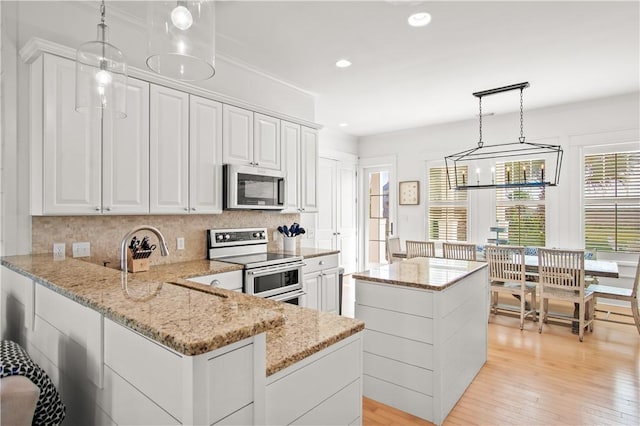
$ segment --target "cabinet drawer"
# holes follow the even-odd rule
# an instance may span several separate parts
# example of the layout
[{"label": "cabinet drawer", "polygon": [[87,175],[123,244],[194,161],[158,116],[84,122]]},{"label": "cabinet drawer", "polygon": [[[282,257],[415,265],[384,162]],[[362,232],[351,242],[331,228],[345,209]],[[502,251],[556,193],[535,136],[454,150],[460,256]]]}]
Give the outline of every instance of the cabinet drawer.
[{"label": "cabinet drawer", "polygon": [[406,288],[398,286],[382,285],[356,280],[356,303],[369,306],[431,318],[433,317],[433,293],[429,291]]},{"label": "cabinet drawer", "polygon": [[232,271],[221,273],[189,278],[188,281],[190,281],[202,284],[209,285],[215,280],[219,281],[219,284],[214,284],[215,287],[227,289],[227,290],[242,291],[243,283],[243,270],[238,270],[236,271]]},{"label": "cabinet drawer", "polygon": [[363,357],[363,374],[370,376],[419,392],[423,394],[433,396],[433,371],[417,367],[391,359],[364,352]]},{"label": "cabinet drawer", "polygon": [[426,343],[433,343],[433,321],[432,319],[390,311],[382,309],[374,308],[357,304],[356,306],[355,317],[364,321],[366,329],[389,334]]},{"label": "cabinet drawer", "polygon": [[144,337],[110,320],[105,319],[104,326],[104,354],[105,364],[129,382],[158,405],[165,408],[173,417],[180,420],[182,415],[182,357],[164,348]]},{"label": "cabinet drawer", "polygon": [[363,346],[364,352],[375,354],[419,367],[433,370],[433,347],[432,345],[387,334],[367,329],[364,333]]},{"label": "cabinet drawer", "polygon": [[230,415],[240,408],[253,402],[254,391],[253,386],[254,374],[253,345],[249,344],[240,348],[211,359],[207,363],[207,371],[210,394],[208,400],[209,424],[214,423]]},{"label": "cabinet drawer", "polygon": [[338,267],[338,254],[333,254],[331,255],[321,256],[309,258],[305,258],[303,262],[307,265],[303,267],[303,273],[305,274],[314,272]]}]

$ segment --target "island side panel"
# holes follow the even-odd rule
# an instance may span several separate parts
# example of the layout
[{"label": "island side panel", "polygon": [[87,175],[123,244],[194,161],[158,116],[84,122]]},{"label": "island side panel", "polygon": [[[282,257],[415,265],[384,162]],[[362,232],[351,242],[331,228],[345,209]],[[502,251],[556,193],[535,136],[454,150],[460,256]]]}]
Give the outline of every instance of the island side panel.
[{"label": "island side panel", "polygon": [[436,351],[436,377],[440,391],[434,401],[435,423],[441,424],[455,405],[487,360],[488,340],[488,323],[489,289],[487,274],[487,268],[481,268],[454,285],[434,294],[434,307],[436,319],[435,344],[440,350]]}]

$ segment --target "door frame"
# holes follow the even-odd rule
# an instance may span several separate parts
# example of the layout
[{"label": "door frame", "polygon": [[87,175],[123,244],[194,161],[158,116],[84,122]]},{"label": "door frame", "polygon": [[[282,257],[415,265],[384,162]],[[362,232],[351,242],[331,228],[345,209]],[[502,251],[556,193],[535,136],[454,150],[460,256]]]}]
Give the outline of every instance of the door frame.
[{"label": "door frame", "polygon": [[394,225],[393,235],[398,235],[397,222],[397,177],[396,173],[397,155],[375,157],[360,158],[358,165],[358,200],[363,200],[358,205],[359,211],[358,215],[359,219],[358,230],[359,249],[358,268],[363,271],[367,268],[365,261],[368,255],[367,238],[367,229],[368,223],[366,215],[369,209],[368,188],[368,179],[365,179],[370,169],[384,169],[389,171],[389,223]]}]

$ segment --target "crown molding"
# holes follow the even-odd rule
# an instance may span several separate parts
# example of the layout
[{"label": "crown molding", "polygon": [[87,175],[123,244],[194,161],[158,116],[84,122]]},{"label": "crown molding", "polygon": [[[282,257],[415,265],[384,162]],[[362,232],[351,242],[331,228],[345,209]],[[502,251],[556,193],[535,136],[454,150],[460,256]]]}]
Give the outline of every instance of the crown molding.
[{"label": "crown molding", "polygon": [[[299,124],[308,127],[320,130],[323,126],[320,124],[282,113],[260,105],[252,104],[230,96],[217,92],[209,90],[187,83],[168,78],[146,70],[128,66],[128,76],[152,83],[168,87],[205,98],[231,105]],[[30,64],[43,53],[51,54],[65,58],[75,60],[75,49],[54,42],[35,37],[28,40],[19,51],[19,55],[26,64]],[[280,83],[295,88],[295,86],[289,85],[284,82],[276,80]],[[257,72],[251,68],[246,68],[252,71]],[[273,76],[268,78],[273,80]]]}]

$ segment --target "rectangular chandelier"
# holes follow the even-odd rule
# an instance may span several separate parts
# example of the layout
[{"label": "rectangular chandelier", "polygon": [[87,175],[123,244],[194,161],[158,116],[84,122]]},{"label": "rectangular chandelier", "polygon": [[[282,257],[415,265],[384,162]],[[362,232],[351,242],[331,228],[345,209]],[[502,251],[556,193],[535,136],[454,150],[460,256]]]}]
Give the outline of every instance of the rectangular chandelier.
[{"label": "rectangular chandelier", "polygon": [[[563,156],[563,151],[560,145],[526,142],[523,133],[523,89],[530,86],[528,82],[516,84],[474,93],[472,94],[479,98],[480,112],[480,138],[476,147],[446,156],[445,163],[449,188],[459,190],[510,187],[527,187],[558,186]],[[482,140],[482,96],[520,89],[520,136],[517,142],[489,145],[485,145]]]}]

